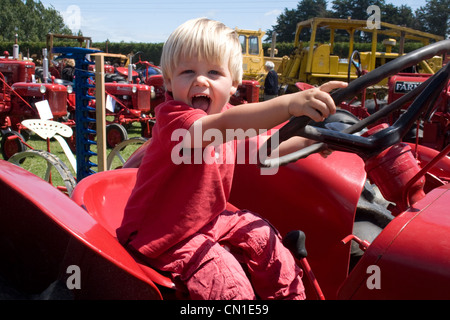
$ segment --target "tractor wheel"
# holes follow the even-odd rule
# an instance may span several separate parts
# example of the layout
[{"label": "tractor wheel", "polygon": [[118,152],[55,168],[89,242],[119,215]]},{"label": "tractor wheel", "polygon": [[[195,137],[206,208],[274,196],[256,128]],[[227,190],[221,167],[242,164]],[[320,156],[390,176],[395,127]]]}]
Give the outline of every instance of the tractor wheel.
[{"label": "tractor wheel", "polygon": [[4,160],[8,160],[10,157],[19,152],[22,152],[26,150],[26,147],[23,142],[25,140],[21,134],[15,131],[10,131],[2,135],[1,148],[2,155]]},{"label": "tractor wheel", "polygon": [[121,125],[117,123],[112,123],[106,126],[106,141],[107,145],[109,148],[113,148],[120,143],[128,139],[128,134],[125,128]]},{"label": "tractor wheel", "polygon": [[[386,201],[379,190],[376,185],[372,185],[369,181],[366,181],[364,188],[358,202],[353,229],[353,234],[362,240],[367,240],[370,244],[394,218],[394,217],[388,209],[390,203]],[[352,242],[351,246],[350,269],[354,267],[360,259],[364,253],[356,242]]]},{"label": "tractor wheel", "polygon": [[[122,165],[126,162],[126,160],[123,155],[127,152],[124,152],[127,147],[133,145],[139,145],[144,143],[148,140],[147,139],[140,137],[135,137],[137,138],[132,138],[124,141],[115,146],[114,148],[109,154],[107,158],[107,170],[110,170],[119,168],[122,166],[116,166],[116,162],[113,161],[117,158],[118,158]],[[128,152],[131,155],[135,150],[132,150],[132,152]]]},{"label": "tractor wheel", "polygon": [[[71,195],[76,184],[76,182],[69,168],[56,156],[46,151],[34,150],[28,150],[23,152],[17,153],[9,159],[9,162],[22,167],[27,170],[38,176],[69,195]],[[23,160],[28,159],[26,162]]]}]

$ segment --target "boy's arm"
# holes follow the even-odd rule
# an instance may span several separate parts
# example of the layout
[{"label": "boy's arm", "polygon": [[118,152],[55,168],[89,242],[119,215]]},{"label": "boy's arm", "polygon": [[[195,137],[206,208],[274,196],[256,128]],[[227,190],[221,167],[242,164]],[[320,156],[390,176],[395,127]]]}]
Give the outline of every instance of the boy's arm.
[{"label": "boy's arm", "polygon": [[[201,132],[202,136],[207,130],[212,129],[222,134],[223,139],[227,138],[226,131],[228,129],[234,130],[239,129],[246,131],[250,129],[255,129],[255,132],[264,129],[268,130],[286,121],[293,116],[300,116],[305,115],[318,122],[322,121],[330,115],[335,113],[336,109],[334,102],[328,92],[338,88],[347,87],[347,83],[336,81],[331,81],[319,87],[291,94],[283,95],[270,100],[257,103],[245,104],[233,107],[221,113],[208,115],[196,121],[189,130],[191,137]],[[185,147],[193,147],[193,141],[185,141]],[[202,147],[210,145],[212,141],[202,141]],[[226,141],[218,141],[219,144]]]}]

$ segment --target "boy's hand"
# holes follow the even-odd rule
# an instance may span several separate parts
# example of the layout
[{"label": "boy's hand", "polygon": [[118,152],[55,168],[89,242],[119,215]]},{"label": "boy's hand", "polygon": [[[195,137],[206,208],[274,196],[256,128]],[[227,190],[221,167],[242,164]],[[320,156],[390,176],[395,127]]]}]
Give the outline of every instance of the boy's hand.
[{"label": "boy's hand", "polygon": [[335,89],[344,88],[348,85],[346,82],[336,81],[330,81],[318,87],[292,94],[290,104],[289,102],[288,110],[291,115],[296,117],[305,115],[317,122],[321,122],[330,115],[336,113],[336,107],[334,102],[329,93],[330,92]]},{"label": "boy's hand", "polygon": [[325,149],[319,152],[319,153],[323,158],[327,158],[328,156],[332,154],[333,150],[329,149]]}]

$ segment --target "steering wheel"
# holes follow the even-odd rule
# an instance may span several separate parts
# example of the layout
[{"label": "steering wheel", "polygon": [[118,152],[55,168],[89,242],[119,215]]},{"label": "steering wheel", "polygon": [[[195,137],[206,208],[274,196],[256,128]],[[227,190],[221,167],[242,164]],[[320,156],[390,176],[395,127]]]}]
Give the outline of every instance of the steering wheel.
[{"label": "steering wheel", "polygon": [[[362,71],[361,58],[359,52],[356,50],[354,50],[350,58],[349,64],[348,67],[348,81],[346,82],[350,83],[351,75],[351,67],[352,63],[354,65],[356,69],[356,73],[358,78],[362,75]],[[357,62],[355,59],[355,58],[358,60]]]},{"label": "steering wheel", "polygon": [[[414,90],[368,117],[349,127],[341,132],[307,125],[311,120],[308,116],[294,117],[264,143],[261,150],[271,150],[273,138],[278,138],[278,144],[294,136],[305,137],[320,142],[311,146],[281,157],[269,159],[258,159],[261,167],[274,167],[292,162],[328,147],[332,149],[337,150],[356,153],[364,159],[368,158],[401,141],[403,137],[409,130],[414,123],[436,98],[449,80],[450,64],[448,64]],[[330,94],[337,106],[346,99],[351,98],[364,88],[375,84],[387,77],[397,73],[406,68],[417,64],[421,61],[446,52],[450,51],[450,40],[443,40],[409,53],[381,66],[365,75],[353,81],[345,88],[337,90]],[[384,117],[391,112],[395,110],[414,97],[417,97],[407,110],[393,125],[378,132],[368,137],[363,137],[350,134],[357,132]]]}]

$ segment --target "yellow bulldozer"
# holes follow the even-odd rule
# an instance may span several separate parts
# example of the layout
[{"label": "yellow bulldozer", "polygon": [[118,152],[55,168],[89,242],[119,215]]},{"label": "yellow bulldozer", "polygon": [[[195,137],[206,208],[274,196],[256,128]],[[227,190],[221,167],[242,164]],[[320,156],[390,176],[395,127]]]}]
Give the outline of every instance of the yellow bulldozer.
[{"label": "yellow bulldozer", "polygon": [[272,61],[275,65],[275,70],[280,71],[280,67],[283,61],[283,58],[275,57],[277,53],[275,46],[275,38],[272,39],[272,46],[269,50],[270,56],[264,56],[264,52],[262,44],[262,38],[266,33],[260,29],[258,30],[246,30],[237,28],[235,29],[238,33],[242,48],[244,76],[243,75],[244,80],[255,80],[262,84],[266,73],[264,66],[267,61]]},{"label": "yellow bulldozer", "polygon": [[[405,40],[414,40],[426,45],[433,41],[441,41],[443,37],[420,31],[383,22],[380,22],[380,28],[369,28],[365,20],[322,18],[313,18],[297,24],[294,46],[294,50],[281,73],[279,82],[283,87],[285,92],[297,91],[294,83],[301,82],[316,85],[332,80],[350,81],[356,78],[361,70],[371,71],[383,64],[404,54],[404,48]],[[335,35],[337,30],[347,30],[349,48],[347,56],[343,57],[334,53]],[[366,52],[358,52],[354,50],[355,32],[362,32],[367,35],[371,33],[371,50]],[[435,57],[422,63],[418,72],[433,73],[442,67],[442,57]],[[329,37],[328,41],[321,43],[315,40],[318,32],[324,32],[325,29]],[[378,35],[388,36],[382,41],[385,46],[385,52],[377,52]],[[399,47],[398,52],[392,52],[392,47],[398,43]],[[310,32],[301,32],[305,29]],[[378,86],[384,86],[381,82]]]}]

